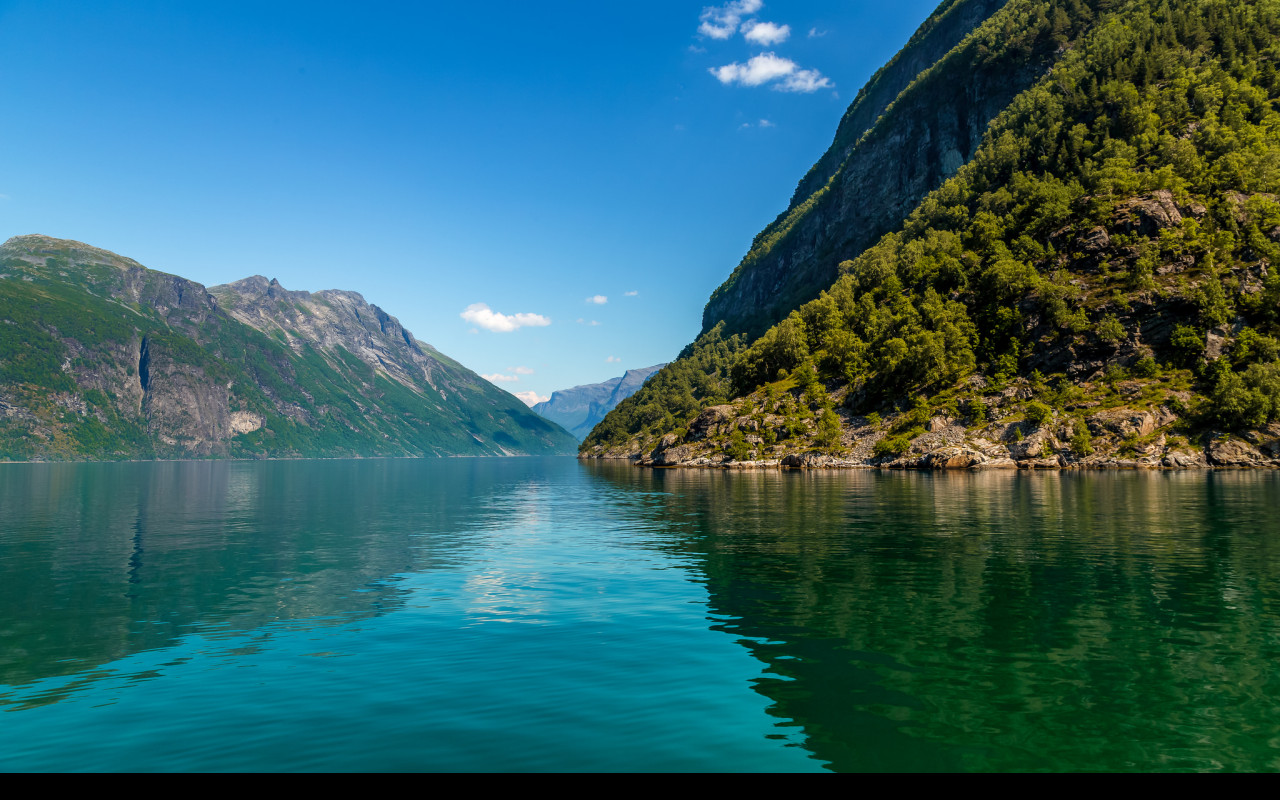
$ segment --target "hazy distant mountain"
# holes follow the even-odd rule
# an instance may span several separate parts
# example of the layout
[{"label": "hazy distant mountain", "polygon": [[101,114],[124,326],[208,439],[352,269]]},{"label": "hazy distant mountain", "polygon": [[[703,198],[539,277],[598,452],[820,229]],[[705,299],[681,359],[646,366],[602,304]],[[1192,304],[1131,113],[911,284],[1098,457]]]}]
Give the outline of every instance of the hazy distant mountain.
[{"label": "hazy distant mountain", "polygon": [[19,236],[0,245],[0,460],[226,457],[298,457],[552,454],[572,452],[575,442],[567,432],[531,412],[518,400],[413,336],[393,317],[351,291],[297,292],[259,275],[212,289],[180,277],[150,270],[130,259],[77,242],[41,236]]},{"label": "hazy distant mountain", "polygon": [[629,370],[623,375],[598,384],[583,385],[554,392],[548,401],[533,406],[533,411],[563,427],[581,441],[603,417],[623,400],[635,393],[649,377],[666,365],[664,363],[649,367]]}]

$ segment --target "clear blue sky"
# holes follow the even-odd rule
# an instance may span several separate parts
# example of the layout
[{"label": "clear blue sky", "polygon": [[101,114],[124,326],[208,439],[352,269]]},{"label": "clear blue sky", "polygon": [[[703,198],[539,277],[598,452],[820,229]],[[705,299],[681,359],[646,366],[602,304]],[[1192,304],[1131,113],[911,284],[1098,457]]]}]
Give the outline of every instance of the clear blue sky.
[{"label": "clear blue sky", "polygon": [[783,209],[800,177],[827,147],[844,110],[868,77],[900,48],[937,2],[738,1],[710,8],[700,2],[588,3],[66,2],[0,2],[0,238],[36,232],[86,242],[210,285],[261,273],[292,289],[352,288],[397,317],[417,336],[483,374],[518,377],[503,388],[542,394],[672,358],[696,334],[707,295],[732,271],[757,232]]}]

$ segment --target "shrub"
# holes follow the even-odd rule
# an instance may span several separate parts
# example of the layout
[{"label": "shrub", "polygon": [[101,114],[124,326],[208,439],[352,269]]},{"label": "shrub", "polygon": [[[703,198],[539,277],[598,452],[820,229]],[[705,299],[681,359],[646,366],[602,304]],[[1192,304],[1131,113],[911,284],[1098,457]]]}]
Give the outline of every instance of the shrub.
[{"label": "shrub", "polygon": [[1154,358],[1149,356],[1145,356],[1136,363],[1132,371],[1134,376],[1141,378],[1148,379],[1156,377],[1159,371],[1158,365]]},{"label": "shrub", "polygon": [[1025,411],[1025,419],[1037,428],[1041,427],[1047,421],[1052,418],[1053,410],[1048,406],[1037,401],[1033,401],[1027,404]]},{"label": "shrub", "polygon": [[[873,452],[876,457],[896,456],[904,453],[909,449],[913,435],[909,432],[900,436],[883,438],[875,444]],[[918,435],[923,431],[919,431],[914,434]]]},{"label": "shrub", "polygon": [[1078,456],[1084,457],[1093,453],[1092,442],[1092,438],[1087,424],[1082,421],[1076,421],[1070,443],[1071,451]]},{"label": "shrub", "polygon": [[1126,332],[1123,326],[1114,315],[1107,315],[1098,324],[1097,331],[1099,338],[1106,342],[1114,344],[1123,340],[1126,336]]},{"label": "shrub", "polygon": [[1202,332],[1191,326],[1177,325],[1171,335],[1170,344],[1175,363],[1183,367],[1191,367],[1195,365],[1204,353],[1205,345],[1205,338]]},{"label": "shrub", "polygon": [[965,410],[970,420],[975,424],[980,424],[988,420],[988,410],[984,401],[980,398],[972,398],[966,402]]},{"label": "shrub", "polygon": [[816,441],[821,447],[833,447],[839,443],[842,431],[838,416],[834,411],[828,408],[824,410],[818,421]]},{"label": "shrub", "polygon": [[1213,419],[1223,426],[1233,429],[1259,427],[1280,417],[1280,361],[1267,364],[1253,364],[1243,373],[1237,373],[1225,366],[1218,369],[1218,375],[1210,394],[1210,413]]}]

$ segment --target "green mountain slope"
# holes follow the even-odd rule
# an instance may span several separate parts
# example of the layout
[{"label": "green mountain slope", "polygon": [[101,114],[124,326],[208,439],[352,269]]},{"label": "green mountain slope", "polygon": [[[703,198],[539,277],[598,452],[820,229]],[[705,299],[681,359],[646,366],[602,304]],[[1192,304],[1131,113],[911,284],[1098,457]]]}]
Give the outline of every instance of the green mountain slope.
[{"label": "green mountain slope", "polygon": [[0,245],[0,459],[131,459],[206,457],[305,457],[540,454],[572,452],[573,436],[529,411],[521,402],[411,336],[391,317],[351,292],[291,293],[259,277],[209,291],[192,281],[148,269],[129,259],[81,243],[40,236],[21,236]]},{"label": "green mountain slope", "polygon": [[[1280,458],[1280,279],[1270,265],[1280,258],[1280,83],[1280,5],[1270,0],[1242,3],[1141,0],[1084,3],[1010,0],[902,94],[964,80],[960,53],[976,53],[1039,76],[1001,108],[964,166],[905,213],[894,231],[831,267],[837,275],[816,300],[797,304],[761,336],[726,336],[732,325],[718,324],[597,427],[583,451],[669,463],[782,460],[788,463],[890,464],[898,466],[1263,464]],[[924,135],[908,120],[894,123],[895,104],[866,136]],[[838,214],[824,223],[829,230],[857,223],[856,217]],[[1018,43],[1059,41],[1046,72],[1043,47]]]}]

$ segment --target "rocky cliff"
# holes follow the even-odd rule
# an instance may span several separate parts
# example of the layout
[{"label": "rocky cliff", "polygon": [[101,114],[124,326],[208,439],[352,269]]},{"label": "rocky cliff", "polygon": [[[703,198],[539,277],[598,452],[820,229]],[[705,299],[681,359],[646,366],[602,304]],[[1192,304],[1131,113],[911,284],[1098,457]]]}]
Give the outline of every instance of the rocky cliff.
[{"label": "rocky cliff", "polygon": [[[708,306],[707,331],[601,423],[584,442],[583,456],[622,456],[646,464],[938,467],[1280,466],[1280,272],[1280,99],[1280,6],[1269,0],[1241,3],[1182,0],[1009,0],[905,88],[830,171],[830,153],[814,168],[829,180],[767,230]],[[938,21],[961,7],[944,3]]]},{"label": "rocky cliff", "polygon": [[623,375],[601,383],[578,386],[553,392],[549,400],[532,406],[534,412],[562,426],[581,441],[600,421],[610,411],[641,388],[647,379],[666,364],[659,364],[654,366],[629,370]]},{"label": "rocky cliff", "polygon": [[392,317],[354,292],[290,292],[260,276],[210,289],[180,277],[150,270],[132,260],[81,243],[42,236],[20,236],[0,245],[0,459],[118,459],[125,458],[484,455],[570,452],[574,441],[565,431],[533,414],[518,400],[416,339]]},{"label": "rocky cliff", "polygon": [[[1025,26],[1023,2],[993,18],[1005,0],[960,0],[946,4],[928,19],[904,49],[863,88],[841,121],[832,145],[800,183],[786,211],[756,237],[751,249],[725,282],[712,293],[703,314],[703,333],[724,322],[724,333],[757,336],[803,302],[813,299],[838,277],[838,264],[865,249],[898,225],[921,200],[972,157],[989,123],[1023,90],[1042,77],[1061,50],[1063,33]],[[1006,37],[1006,47],[992,49],[991,40]]]}]

